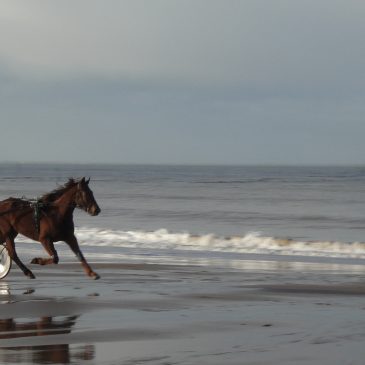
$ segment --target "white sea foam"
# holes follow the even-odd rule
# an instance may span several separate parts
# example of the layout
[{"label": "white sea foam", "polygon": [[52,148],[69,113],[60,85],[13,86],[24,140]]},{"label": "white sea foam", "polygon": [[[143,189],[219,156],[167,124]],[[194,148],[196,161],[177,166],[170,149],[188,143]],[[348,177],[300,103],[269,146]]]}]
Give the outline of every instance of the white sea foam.
[{"label": "white sea foam", "polygon": [[352,258],[365,259],[365,243],[359,242],[347,243],[343,242],[317,241],[300,241],[263,236],[259,233],[255,232],[251,232],[241,236],[235,236],[221,237],[213,234],[201,235],[195,235],[188,233],[178,233],[170,232],[165,229],[161,229],[154,231],[129,231],[109,230],[93,228],[79,228],[76,233],[81,246],[120,248],[136,248],[141,249],[156,250],[156,255],[159,250],[197,251],[204,252],[215,252],[245,254],[266,254],[321,257]]}]

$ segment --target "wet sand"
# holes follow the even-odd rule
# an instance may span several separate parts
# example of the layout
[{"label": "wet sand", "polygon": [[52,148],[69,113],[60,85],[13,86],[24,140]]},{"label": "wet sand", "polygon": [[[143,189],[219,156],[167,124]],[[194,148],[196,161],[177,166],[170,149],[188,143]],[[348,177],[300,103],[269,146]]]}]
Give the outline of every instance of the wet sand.
[{"label": "wet sand", "polygon": [[300,269],[294,264],[251,262],[246,263],[248,268],[240,270],[216,268],[203,266],[178,266],[143,264],[92,264],[102,278],[96,282],[86,278],[77,263],[48,267],[32,266],[37,279],[29,280],[14,268],[6,279],[0,282],[0,364],[136,364],[197,364],[201,365],[266,364],[364,364],[365,318],[365,268],[345,266],[340,270],[337,265],[301,264]]}]

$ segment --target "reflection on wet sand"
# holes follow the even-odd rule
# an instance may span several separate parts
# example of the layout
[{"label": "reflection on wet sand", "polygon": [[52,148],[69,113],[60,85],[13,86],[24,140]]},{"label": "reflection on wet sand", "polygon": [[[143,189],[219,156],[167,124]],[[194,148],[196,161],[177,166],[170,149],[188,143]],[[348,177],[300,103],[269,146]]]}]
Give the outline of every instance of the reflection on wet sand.
[{"label": "reflection on wet sand", "polygon": [[[89,345],[79,346],[71,350],[69,344],[58,344],[34,346],[1,347],[0,341],[0,363],[21,363],[26,362],[36,364],[67,364],[79,360],[90,360],[94,358],[94,345]],[[71,329],[75,324],[78,316],[74,315],[60,318],[56,320],[55,317],[42,317],[35,321],[17,321],[12,318],[6,319],[0,319],[0,339],[6,339],[21,338],[35,336],[45,336],[71,333]]]},{"label": "reflection on wet sand", "polygon": [[0,304],[4,304],[9,302],[10,291],[9,286],[5,283],[0,283]]}]

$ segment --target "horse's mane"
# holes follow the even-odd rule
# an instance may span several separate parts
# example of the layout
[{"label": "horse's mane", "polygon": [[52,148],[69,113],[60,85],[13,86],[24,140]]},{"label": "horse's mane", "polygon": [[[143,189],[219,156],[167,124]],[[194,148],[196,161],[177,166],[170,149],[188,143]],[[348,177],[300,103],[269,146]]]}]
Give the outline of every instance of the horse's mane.
[{"label": "horse's mane", "polygon": [[62,185],[48,193],[45,194],[40,197],[39,200],[45,203],[49,202],[53,202],[59,198],[62,195],[69,189],[79,183],[79,180],[75,180],[74,178],[69,178],[69,180],[63,185]]}]

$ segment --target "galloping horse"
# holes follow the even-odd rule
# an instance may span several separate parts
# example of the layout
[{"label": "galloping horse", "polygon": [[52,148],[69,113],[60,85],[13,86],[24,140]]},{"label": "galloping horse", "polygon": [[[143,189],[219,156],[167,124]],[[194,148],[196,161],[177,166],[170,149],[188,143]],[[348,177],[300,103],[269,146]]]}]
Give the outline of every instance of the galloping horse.
[{"label": "galloping horse", "polygon": [[99,275],[94,272],[88,264],[81,251],[74,233],[73,213],[75,208],[79,208],[94,216],[100,214],[100,209],[94,198],[93,193],[89,187],[89,180],[82,179],[80,180],[69,179],[67,183],[51,192],[40,197],[34,205],[26,199],[10,198],[0,202],[0,243],[6,243],[6,247],[11,258],[19,267],[25,275],[32,279],[36,277],[21,261],[16,252],[14,239],[19,233],[33,240],[40,242],[51,257],[49,258],[34,258],[31,263],[40,265],[57,264],[59,260],[57,253],[54,246],[54,242],[63,241],[68,244],[71,249],[80,261],[83,268],[88,276],[94,279],[99,279]]}]

